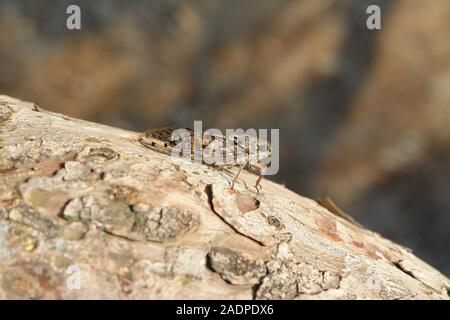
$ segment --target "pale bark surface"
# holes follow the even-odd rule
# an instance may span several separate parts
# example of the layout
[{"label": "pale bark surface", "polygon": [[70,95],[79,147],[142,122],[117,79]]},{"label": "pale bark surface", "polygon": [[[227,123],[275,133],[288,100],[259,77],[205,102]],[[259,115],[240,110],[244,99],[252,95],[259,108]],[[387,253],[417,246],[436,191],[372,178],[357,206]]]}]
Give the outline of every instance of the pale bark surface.
[{"label": "pale bark surface", "polygon": [[61,299],[95,298],[162,299],[448,299],[450,282],[444,275],[419,259],[411,252],[371,231],[344,220],[312,200],[298,195],[278,184],[265,180],[259,196],[251,186],[257,178],[252,174],[244,172],[233,191],[229,187],[230,178],[226,173],[198,164],[182,163],[174,164],[168,156],[149,150],[137,142],[138,133],[80,120],[45,111],[36,105],[0,95],[0,298]]}]

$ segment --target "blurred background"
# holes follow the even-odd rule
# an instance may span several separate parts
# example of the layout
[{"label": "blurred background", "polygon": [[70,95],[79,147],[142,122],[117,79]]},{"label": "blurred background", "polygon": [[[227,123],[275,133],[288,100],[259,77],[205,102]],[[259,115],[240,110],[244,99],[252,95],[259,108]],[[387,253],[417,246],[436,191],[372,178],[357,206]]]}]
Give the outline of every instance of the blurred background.
[{"label": "blurred background", "polygon": [[[413,249],[415,253],[448,275],[450,269],[450,0],[307,0],[299,1],[277,0],[194,0],[122,1],[118,0],[76,1],[0,0],[0,93],[35,102],[46,109],[135,131],[161,126],[192,125],[194,120],[203,120],[203,128],[280,128],[280,174],[270,178],[307,197],[330,196],[337,204],[366,226],[397,242]],[[82,14],[82,30],[69,32],[66,27],[66,7],[71,4],[79,4]],[[382,29],[371,31],[366,28],[366,7],[372,4],[380,5],[382,15]]]}]

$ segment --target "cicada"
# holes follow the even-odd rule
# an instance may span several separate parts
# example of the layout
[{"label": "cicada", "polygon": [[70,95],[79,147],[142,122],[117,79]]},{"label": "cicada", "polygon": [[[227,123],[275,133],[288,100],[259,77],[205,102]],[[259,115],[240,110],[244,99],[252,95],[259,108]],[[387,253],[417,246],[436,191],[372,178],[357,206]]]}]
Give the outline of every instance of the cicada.
[{"label": "cicada", "polygon": [[271,157],[271,147],[269,142],[254,135],[246,134],[234,133],[227,136],[222,135],[218,130],[196,132],[190,128],[180,128],[164,127],[145,131],[138,139],[140,143],[149,148],[158,152],[174,156],[187,158],[193,161],[199,161],[210,166],[221,169],[227,169],[233,167],[238,166],[239,168],[231,183],[231,188],[234,188],[234,184],[243,168],[259,175],[255,183],[255,188],[259,193],[259,186],[262,179],[266,165],[266,161]]}]

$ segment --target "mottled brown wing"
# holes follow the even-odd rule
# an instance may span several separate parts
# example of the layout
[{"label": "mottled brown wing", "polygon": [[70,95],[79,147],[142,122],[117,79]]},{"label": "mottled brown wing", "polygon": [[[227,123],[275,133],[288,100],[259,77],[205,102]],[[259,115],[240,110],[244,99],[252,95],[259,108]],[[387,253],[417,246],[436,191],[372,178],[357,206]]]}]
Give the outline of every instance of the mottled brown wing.
[{"label": "mottled brown wing", "polygon": [[[179,142],[172,139],[173,138],[173,134],[176,128],[168,127],[163,127],[161,128],[151,129],[144,132],[139,138],[139,142],[145,146],[155,151],[166,154],[172,155],[174,148]],[[210,148],[216,145],[218,145],[222,138],[220,137],[216,137],[213,139],[208,138],[204,138],[203,132],[201,138],[201,148],[196,152],[200,152],[199,159],[203,159],[202,158],[203,153],[208,146]],[[187,131],[190,135],[190,144],[188,148],[190,149],[190,155],[191,159],[195,159],[194,155],[196,151],[194,148],[194,131],[189,128],[181,128]],[[220,158],[218,155],[217,159],[213,159],[213,165],[221,165]]]},{"label": "mottled brown wing", "polygon": [[151,129],[144,132],[139,138],[139,142],[145,146],[151,149],[161,153],[167,154],[171,154],[172,150],[175,145],[175,142],[171,140],[172,132],[173,134],[174,129],[169,127],[165,127],[161,128]]}]

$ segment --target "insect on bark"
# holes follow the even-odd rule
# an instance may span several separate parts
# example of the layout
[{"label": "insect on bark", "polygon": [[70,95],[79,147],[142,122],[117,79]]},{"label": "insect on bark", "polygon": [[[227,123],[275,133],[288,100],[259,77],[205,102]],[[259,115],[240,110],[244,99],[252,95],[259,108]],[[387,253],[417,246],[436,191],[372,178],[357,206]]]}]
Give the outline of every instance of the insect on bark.
[{"label": "insect on bark", "polygon": [[[234,185],[243,168],[244,169],[259,175],[255,183],[255,188],[259,194],[260,183],[263,177],[264,169],[267,166],[261,160],[271,157],[271,148],[270,143],[263,139],[259,139],[255,136],[247,134],[232,134],[228,136],[206,132],[202,132],[197,136],[193,130],[189,128],[183,128],[186,135],[181,141],[177,140],[177,136],[173,134],[177,128],[167,127],[151,129],[141,134],[138,139],[141,144],[155,151],[169,155],[174,155],[174,149],[178,146],[177,150],[183,149],[189,151],[190,160],[201,159],[201,162],[218,169],[228,169],[232,167],[238,166],[239,168],[231,183],[231,189]],[[178,143],[188,143],[188,145],[178,145]],[[197,138],[198,144],[194,143]]]}]

